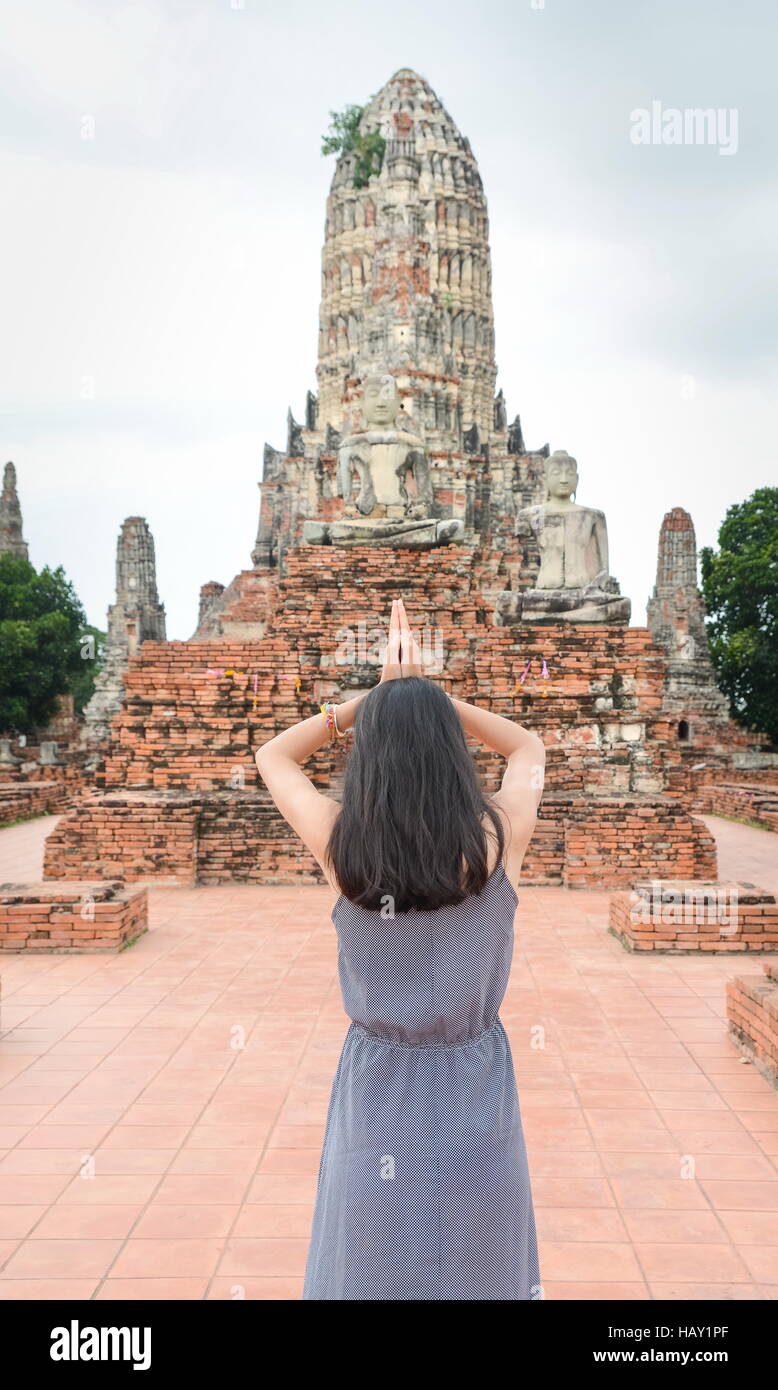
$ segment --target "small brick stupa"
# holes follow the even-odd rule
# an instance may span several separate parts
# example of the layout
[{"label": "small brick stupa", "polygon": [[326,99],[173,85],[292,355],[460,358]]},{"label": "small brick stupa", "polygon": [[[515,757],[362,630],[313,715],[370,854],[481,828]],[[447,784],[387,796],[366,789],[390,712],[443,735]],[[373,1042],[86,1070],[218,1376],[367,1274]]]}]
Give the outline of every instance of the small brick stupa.
[{"label": "small brick stupa", "polygon": [[[250,566],[225,587],[212,581],[201,592],[199,627],[190,642],[146,641],[129,664],[105,768],[105,787],[63,818],[47,845],[46,874],[59,877],[265,882],[320,881],[319,870],[259,786],[253,753],[273,733],[312,712],[325,696],[339,700],[374,683],[392,596],[402,593],[434,675],[454,694],[477,701],[543,732],[548,752],[546,794],[525,869],[529,882],[585,887],[625,885],[640,877],[687,879],[716,876],[714,841],[691,812],[676,703],[667,703],[668,656],[661,632],[628,625],[629,603],[608,571],[606,521],[596,507],[577,503],[577,462],[563,451],[526,449],[518,415],[510,425],[502,391],[497,393],[487,209],[478,168],[469,145],[426,82],[406,69],[397,72],[364,111],[359,132],[383,140],[380,169],[360,174],[359,149],[339,157],[327,203],[316,393],[308,393],[302,425],[289,412],[285,450],[265,446],[259,524]],[[321,751],[310,763],[319,786],[337,789],[344,753],[338,744]],[[708,709],[700,705],[694,734],[721,714],[713,691]],[[498,760],[477,752],[488,787],[497,785]]]}]

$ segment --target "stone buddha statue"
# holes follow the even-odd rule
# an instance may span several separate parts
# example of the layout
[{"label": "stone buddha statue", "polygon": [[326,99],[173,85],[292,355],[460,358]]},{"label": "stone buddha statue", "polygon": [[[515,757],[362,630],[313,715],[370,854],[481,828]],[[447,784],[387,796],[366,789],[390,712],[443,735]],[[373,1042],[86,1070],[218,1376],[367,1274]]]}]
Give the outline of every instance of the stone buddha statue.
[{"label": "stone buddha statue", "polygon": [[344,438],[340,445],[337,473],[338,492],[344,503],[342,520],[330,522],[309,521],[304,524],[303,539],[309,543],[348,545],[372,544],[425,549],[462,539],[464,526],[458,519],[439,520],[433,517],[433,492],[428,458],[423,439],[397,422],[401,409],[396,380],[390,373],[370,374],[364,379],[362,408],[365,428]]},{"label": "stone buddha statue", "polygon": [[[344,499],[344,515],[349,516],[366,515],[401,520],[407,517],[418,519],[429,515],[432,503],[432,489],[426,452],[421,437],[397,425],[400,404],[395,377],[389,374],[367,376],[364,383],[362,409],[367,429],[343,439],[339,455],[338,472],[339,490]],[[353,501],[353,472],[359,475],[358,497]]]},{"label": "stone buddha statue", "polygon": [[619,583],[609,574],[607,526],[604,512],[575,503],[579,477],[577,463],[565,450],[559,450],[550,455],[545,464],[546,502],[520,510],[517,519],[516,535],[535,538],[540,554],[540,568],[534,589],[503,593],[498,604],[498,616],[503,621],[629,622],[632,601],[620,595]]}]

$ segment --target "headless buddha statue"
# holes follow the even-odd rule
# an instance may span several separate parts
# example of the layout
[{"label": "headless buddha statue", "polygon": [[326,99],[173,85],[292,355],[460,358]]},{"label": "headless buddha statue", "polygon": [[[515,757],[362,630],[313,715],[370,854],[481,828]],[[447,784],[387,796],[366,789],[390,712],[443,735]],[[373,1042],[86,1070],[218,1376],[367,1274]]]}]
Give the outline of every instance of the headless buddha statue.
[{"label": "headless buddha statue", "polygon": [[342,546],[371,544],[424,549],[462,539],[463,523],[456,519],[438,519],[433,516],[433,493],[429,462],[423,439],[398,423],[401,407],[395,378],[389,373],[369,375],[364,379],[362,409],[365,428],[343,438],[339,451],[337,474],[338,493],[343,499],[343,520],[328,522],[309,521],[304,525],[303,538],[309,543],[337,544]]}]

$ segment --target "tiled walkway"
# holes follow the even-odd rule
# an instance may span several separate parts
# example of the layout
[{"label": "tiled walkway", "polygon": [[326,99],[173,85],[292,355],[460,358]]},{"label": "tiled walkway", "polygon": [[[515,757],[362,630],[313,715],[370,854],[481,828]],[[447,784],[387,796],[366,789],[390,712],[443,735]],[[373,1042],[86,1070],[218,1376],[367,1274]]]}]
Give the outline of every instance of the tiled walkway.
[{"label": "tiled walkway", "polygon": [[[346,1025],[337,990],[335,944],[324,890],[236,887],[152,891],[152,930],[121,957],[3,958],[0,1118],[0,1289],[5,1297],[292,1299],[299,1298],[328,1094]],[[541,1270],[547,1299],[770,1299],[778,1296],[778,1095],[727,1040],[723,982],[733,973],[759,974],[759,962],[739,959],[635,958],[606,933],[608,894],[527,888],[521,893],[514,972],[502,1014],[512,1041],[541,1242]],[[710,819],[720,841],[722,874],[778,887],[774,835]],[[39,878],[41,842],[53,823],[49,820],[0,831],[0,881]]]}]

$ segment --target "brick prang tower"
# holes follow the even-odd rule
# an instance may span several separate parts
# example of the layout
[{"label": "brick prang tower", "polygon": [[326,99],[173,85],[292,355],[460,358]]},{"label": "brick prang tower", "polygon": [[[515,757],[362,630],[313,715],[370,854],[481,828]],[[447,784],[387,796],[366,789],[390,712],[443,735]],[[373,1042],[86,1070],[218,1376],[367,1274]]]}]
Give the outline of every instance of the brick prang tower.
[{"label": "brick prang tower", "polygon": [[527,452],[518,416],[509,427],[503,392],[495,393],[497,374],[487,205],[477,164],[470,146],[428,83],[408,68],[399,70],[365,108],[359,127],[360,135],[379,134],[386,142],[380,171],[361,185],[356,177],[356,152],[343,153],[337,160],[326,209],[316,375],[319,394],[308,393],[303,425],[289,415],[285,451],[265,445],[260,518],[252,559],[255,567],[285,569],[285,555],[299,542],[305,519],[336,520],[343,509],[335,484],[339,440],[359,425],[363,381],[370,372],[389,372],[395,377],[407,427],[424,438],[432,467],[433,517],[462,517],[470,546],[487,533],[504,549],[518,509],[543,499],[542,465],[549,446]]},{"label": "brick prang tower", "polygon": [[694,524],[688,512],[676,506],[664,516],[659,536],[656,583],[647,605],[647,624],[656,643],[664,649],[668,663],[664,700],[664,709],[677,719],[681,740],[688,739],[698,745],[700,734],[710,736],[715,732],[722,738],[730,732],[728,702],[717,685],[709,651],[703,602],[697,583],[697,548]]},{"label": "brick prang tower", "polygon": [[149,640],[164,642],[166,636],[165,611],[159,600],[157,589],[154,541],[146,520],[138,516],[127,518],[122,524],[116,550],[116,600],[108,610],[106,650],[102,669],[96,680],[94,692],[84,711],[87,742],[101,742],[109,737],[111,720],[121,709],[124,692],[124,678],[131,659],[136,656],[143,642]]},{"label": "brick prang tower", "polygon": [[23,537],[21,509],[17,489],[16,469],[13,463],[9,461],[4,468],[2,492],[0,499],[0,554],[10,554],[18,558],[29,560],[28,547]]}]

